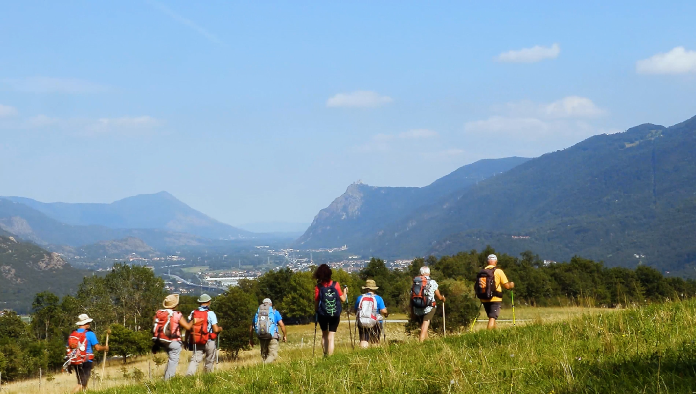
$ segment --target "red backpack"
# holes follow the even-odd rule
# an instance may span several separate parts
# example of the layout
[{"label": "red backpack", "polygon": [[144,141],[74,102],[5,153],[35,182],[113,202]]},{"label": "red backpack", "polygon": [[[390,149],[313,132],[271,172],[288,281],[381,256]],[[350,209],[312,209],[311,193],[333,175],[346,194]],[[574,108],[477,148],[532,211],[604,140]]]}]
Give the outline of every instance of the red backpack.
[{"label": "red backpack", "polygon": [[170,309],[163,309],[156,312],[153,330],[153,336],[151,340],[169,343],[180,339],[178,319],[175,322],[173,318],[176,314],[180,318],[182,312],[176,312]]},{"label": "red backpack", "polygon": [[93,354],[87,352],[87,343],[86,330],[82,332],[74,331],[70,334],[66,348],[66,361],[65,365],[80,365],[94,358]]},{"label": "red backpack", "polygon": [[205,345],[209,339],[215,340],[216,334],[208,332],[208,310],[195,310],[192,314],[192,320],[193,326],[190,332],[189,337],[192,344],[201,345]]}]

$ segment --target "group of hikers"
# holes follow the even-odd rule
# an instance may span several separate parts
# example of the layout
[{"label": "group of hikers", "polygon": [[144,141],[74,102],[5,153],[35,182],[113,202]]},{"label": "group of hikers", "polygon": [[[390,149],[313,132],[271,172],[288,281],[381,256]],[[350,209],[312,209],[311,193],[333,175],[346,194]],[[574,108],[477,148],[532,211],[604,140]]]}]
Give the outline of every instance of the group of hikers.
[{"label": "group of hikers", "polygon": [[[163,349],[169,355],[163,379],[167,380],[175,375],[181,351],[186,347],[192,352],[186,375],[194,375],[200,363],[204,360],[204,372],[213,372],[216,361],[219,335],[223,330],[210,306],[212,299],[208,294],[202,294],[197,301],[200,306],[186,317],[177,308],[179,304],[179,294],[171,294],[166,297],[153,319],[153,353]],[[342,289],[340,283],[332,280],[332,269],[323,263],[315,271],[313,276],[317,283],[314,290],[315,332],[318,324],[322,332],[321,345],[325,358],[333,354],[335,337],[340,321],[343,305],[348,300],[348,286]],[[65,367],[76,373],[78,384],[73,392],[86,390],[92,368],[95,351],[109,351],[108,345],[102,346],[90,328],[91,318],[86,314],[81,314],[76,323],[77,329],[69,336]],[[385,319],[389,314],[383,298],[375,293],[379,288],[374,280],[368,279],[363,287],[364,293],[357,297],[352,307],[358,332],[360,348],[367,348],[372,344],[379,344],[384,330]],[[250,337],[249,345],[254,346],[253,335],[259,339],[261,356],[264,363],[270,363],[278,359],[279,341],[287,342],[287,331],[280,312],[274,308],[271,298],[265,298],[256,311],[249,329]],[[440,292],[438,283],[430,277],[430,267],[422,266],[413,281],[411,292],[410,315],[420,326],[419,342],[427,339],[429,325],[435,314],[438,300],[444,307],[445,297]],[[497,257],[491,253],[486,267],[479,272],[474,288],[489,318],[487,329],[494,329],[500,312],[503,288],[510,290],[514,288],[514,283],[509,281],[503,271],[497,267]],[[187,340],[182,339],[181,328],[188,333]]]}]

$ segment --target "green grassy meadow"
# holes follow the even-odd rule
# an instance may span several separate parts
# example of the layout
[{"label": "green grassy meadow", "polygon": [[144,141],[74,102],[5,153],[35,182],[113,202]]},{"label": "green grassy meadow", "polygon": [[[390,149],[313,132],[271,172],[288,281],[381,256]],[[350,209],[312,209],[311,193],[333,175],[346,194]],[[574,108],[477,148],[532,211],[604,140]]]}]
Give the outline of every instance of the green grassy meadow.
[{"label": "green grassy meadow", "polygon": [[[101,392],[125,394],[148,393],[345,393],[349,392],[422,393],[693,393],[696,383],[696,300],[656,305],[614,312],[596,311],[550,322],[534,321],[515,327],[506,326],[493,332],[483,330],[440,338],[436,337],[422,344],[404,336],[391,340],[389,346],[353,351],[342,340],[332,358],[311,357],[311,343],[289,344],[281,348],[281,361],[273,365],[245,364],[213,374],[187,378],[179,377],[167,382],[155,381],[109,389]],[[347,336],[343,324],[338,334],[343,338]]]}]

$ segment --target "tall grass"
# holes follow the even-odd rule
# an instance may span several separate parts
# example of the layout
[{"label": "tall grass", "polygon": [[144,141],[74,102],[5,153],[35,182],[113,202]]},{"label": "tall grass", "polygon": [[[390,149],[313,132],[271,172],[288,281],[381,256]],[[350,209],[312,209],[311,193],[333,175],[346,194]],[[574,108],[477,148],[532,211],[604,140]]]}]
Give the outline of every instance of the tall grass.
[{"label": "tall grass", "polygon": [[565,321],[552,323],[532,323],[523,327],[502,329],[493,332],[483,331],[435,339],[422,344],[409,340],[363,351],[345,351],[327,359],[309,357],[310,353],[296,353],[287,361],[271,365],[241,366],[232,370],[189,378],[175,378],[168,382],[158,381],[107,390],[103,393],[283,393],[287,394],[361,392],[380,393],[614,393],[692,393],[696,385],[696,301],[684,301],[617,312],[588,314]]}]

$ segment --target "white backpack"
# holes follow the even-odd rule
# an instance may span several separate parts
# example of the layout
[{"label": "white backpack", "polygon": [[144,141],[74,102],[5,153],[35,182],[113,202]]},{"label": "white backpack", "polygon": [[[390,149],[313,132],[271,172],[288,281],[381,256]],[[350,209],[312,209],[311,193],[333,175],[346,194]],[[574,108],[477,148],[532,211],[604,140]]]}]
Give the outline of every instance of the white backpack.
[{"label": "white backpack", "polygon": [[358,307],[357,316],[357,320],[359,325],[364,328],[372,328],[377,324],[378,320],[377,300],[375,295],[370,294],[366,294],[362,296],[362,297]]}]

